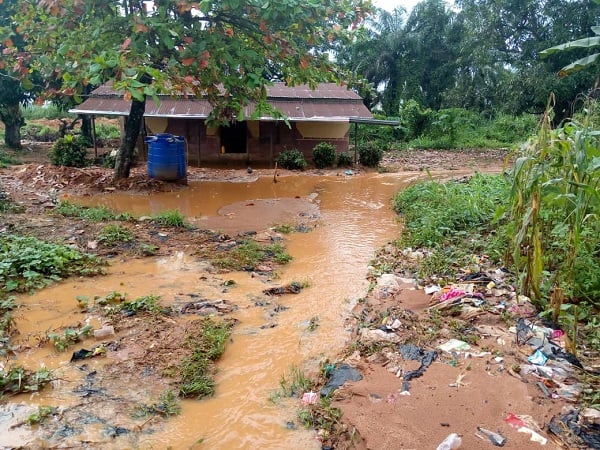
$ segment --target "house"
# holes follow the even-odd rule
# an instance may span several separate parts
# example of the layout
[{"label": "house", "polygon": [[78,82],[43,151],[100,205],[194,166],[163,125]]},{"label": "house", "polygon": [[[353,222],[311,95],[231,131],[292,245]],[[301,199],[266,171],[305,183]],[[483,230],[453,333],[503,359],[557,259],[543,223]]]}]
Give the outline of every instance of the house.
[{"label": "house", "polygon": [[[393,125],[398,123],[374,119],[359,95],[343,86],[332,83],[321,83],[313,90],[306,85],[290,87],[281,82],[267,87],[267,102],[284,115],[288,122],[268,116],[236,122],[228,126],[210,127],[206,125],[206,119],[212,107],[206,99],[162,96],[158,105],[148,97],[144,118],[146,134],[168,133],[184,137],[186,145],[188,165],[224,164],[234,162],[245,164],[257,163],[272,164],[281,152],[296,148],[310,161],[314,146],[322,141],[336,145],[338,154],[349,150],[349,133],[351,124],[365,123]],[[70,113],[98,116],[120,116],[124,118],[129,114],[130,102],[124,99],[122,93],[114,90],[110,84],[106,84],[93,91],[89,98],[75,108],[71,109]],[[147,156],[147,150],[141,138],[138,147],[139,155]],[[254,105],[246,106],[245,117],[251,117]]]}]

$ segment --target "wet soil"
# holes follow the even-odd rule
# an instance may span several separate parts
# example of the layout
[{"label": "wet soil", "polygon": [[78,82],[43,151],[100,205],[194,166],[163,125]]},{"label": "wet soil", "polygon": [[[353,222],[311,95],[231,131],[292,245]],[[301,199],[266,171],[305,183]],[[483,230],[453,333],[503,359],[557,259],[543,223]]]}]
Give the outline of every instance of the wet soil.
[{"label": "wet soil", "polygon": [[[335,393],[333,406],[341,408],[346,433],[333,437],[321,429],[318,435],[324,446],[331,444],[337,448],[402,449],[435,448],[451,431],[462,435],[465,448],[486,448],[493,445],[476,436],[478,426],[501,433],[508,438],[506,448],[534,448],[539,445],[506,424],[504,420],[510,413],[531,416],[541,429],[569,402],[562,399],[548,399],[532,379],[527,379],[508,370],[523,361],[523,352],[514,343],[500,314],[488,314],[464,322],[469,324],[488,327],[475,346],[477,350],[489,352],[486,356],[466,358],[442,354],[422,376],[411,381],[410,395],[406,395],[397,371],[416,369],[415,361],[398,361],[395,344],[408,342],[430,348],[452,337],[451,325],[459,319],[451,316],[440,321],[437,333],[431,333],[432,324],[427,322],[424,312],[432,299],[408,280],[391,295],[370,295],[356,308],[346,324],[356,332],[354,341],[340,357],[361,369],[363,381],[349,383]],[[106,247],[97,244],[95,237],[104,223],[86,222],[48,214],[60,198],[118,192],[151,195],[156,192],[177,192],[186,186],[149,179],[142,164],[132,170],[132,177],[117,184],[112,183],[110,170],[99,167],[81,169],[52,167],[47,160],[47,146],[29,145],[19,156],[24,164],[0,170],[0,188],[25,209],[23,213],[4,215],[0,232],[14,232],[65,241],[87,251],[114,258],[125,264],[140,257],[136,246]],[[131,338],[121,340],[114,350],[121,362],[107,369],[106,378],[98,379],[94,367],[89,368],[93,382],[89,387],[97,392],[119,379],[128,385],[159,392],[170,383],[162,375],[165,369],[184,355],[177,351],[187,331],[168,319],[134,317],[120,317],[119,326]],[[387,172],[469,169],[498,171],[502,169],[507,151],[478,152],[409,151],[387,156],[382,165]],[[157,255],[172,256],[180,252],[189,253],[208,246],[212,252],[218,252],[220,243],[229,239],[221,233],[200,229],[165,229],[150,222],[123,223],[135,234],[135,240],[157,246]],[[259,169],[253,171],[188,168],[188,181],[211,180],[234,182],[254,181],[259,176],[276,178],[288,175],[285,170]],[[365,341],[359,331],[364,328],[378,329],[377,322],[392,316],[398,320],[401,326],[394,334],[394,346],[384,340]],[[304,175],[339,175],[343,170],[323,171],[309,170]],[[258,220],[243,226],[261,232],[268,225]],[[360,175],[365,169],[351,169]],[[220,311],[215,312],[226,315],[227,307]],[[191,319],[188,327],[198,326]],[[81,402],[89,408],[95,403]]]}]

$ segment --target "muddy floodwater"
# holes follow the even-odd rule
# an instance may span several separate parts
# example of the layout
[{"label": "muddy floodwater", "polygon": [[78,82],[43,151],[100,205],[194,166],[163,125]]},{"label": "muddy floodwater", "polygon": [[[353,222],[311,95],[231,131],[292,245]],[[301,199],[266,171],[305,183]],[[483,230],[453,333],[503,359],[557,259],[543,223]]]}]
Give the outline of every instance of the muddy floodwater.
[{"label": "muddy floodwater", "polygon": [[[69,361],[72,351],[94,344],[86,342],[63,353],[36,346],[36,340],[47,331],[84,322],[99,326],[93,317],[83,317],[74,300],[78,296],[104,296],[114,291],[127,293],[130,298],[152,294],[160,296],[164,305],[175,304],[191,292],[204,298],[221,299],[238,306],[233,315],[238,321],[224,355],[218,363],[216,396],[202,400],[183,400],[181,414],[154,425],[152,431],[135,438],[116,435],[108,437],[91,427],[85,430],[89,448],[183,449],[188,448],[237,449],[279,448],[296,449],[321,448],[315,433],[285,423],[294,421],[298,400],[273,402],[268,398],[278,387],[282,377],[293,365],[314,374],[323,359],[333,359],[348,341],[350,331],[344,328],[349,311],[368,290],[366,276],[369,262],[377,249],[398,235],[399,225],[391,208],[391,196],[423,174],[370,174],[346,176],[289,176],[277,178],[263,177],[235,182],[191,182],[188,188],[176,192],[141,195],[110,194],[71,199],[85,205],[102,205],[138,216],[151,215],[168,210],[177,210],[194,226],[232,234],[249,230],[260,231],[277,224],[306,224],[305,230],[284,235],[284,244],[294,260],[277,271],[279,277],[268,282],[247,272],[218,274],[207,271],[206,263],[182,251],[169,256],[111,262],[106,276],[89,279],[71,279],[18,299],[21,308],[17,318],[20,345],[31,348],[20,356],[20,363],[34,370],[42,364],[60,373],[60,378],[38,394],[15,396],[0,415],[0,447],[14,447],[32,442],[32,427],[10,427],[19,415],[26,418],[37,405],[69,406],[81,401],[74,388],[82,383],[85,372]],[[309,286],[300,293],[265,300],[262,291],[274,285],[283,285],[292,281],[307,281]],[[114,380],[123,384],[123,391],[153,392],[154,386],[127,386],[125,380]],[[118,421],[125,412],[115,409],[108,411]],[[98,402],[98,409],[115,408],[108,403]],[[234,286],[223,287],[226,280],[235,280]],[[50,444],[60,443],[60,437],[51,437]],[[311,320],[319,325],[313,330],[309,328]]]}]

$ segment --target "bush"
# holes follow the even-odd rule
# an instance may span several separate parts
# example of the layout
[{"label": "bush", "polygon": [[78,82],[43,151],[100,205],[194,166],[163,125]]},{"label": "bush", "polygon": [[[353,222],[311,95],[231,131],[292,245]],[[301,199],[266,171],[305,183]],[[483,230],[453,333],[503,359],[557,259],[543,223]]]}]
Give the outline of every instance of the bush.
[{"label": "bush", "polygon": [[44,125],[32,124],[26,124],[21,130],[22,135],[23,139],[25,139],[37,142],[51,142],[56,140],[58,136],[58,130],[49,127]]},{"label": "bush", "polygon": [[313,150],[313,162],[316,168],[323,169],[321,168],[332,167],[335,162],[336,158],[336,146],[330,143],[326,142],[321,142],[315,146]]},{"label": "bush", "polygon": [[308,164],[303,154],[299,150],[295,149],[290,149],[284,151],[278,155],[277,160],[278,164],[282,167],[286,169],[293,170],[303,170]]},{"label": "bush", "polygon": [[381,161],[383,154],[383,150],[374,142],[367,142],[362,145],[359,149],[359,162],[363,165],[369,167],[377,167]]},{"label": "bush", "polygon": [[56,141],[49,155],[51,163],[57,166],[80,167],[86,166],[87,162],[86,158],[87,152],[87,140],[80,136],[67,135],[63,138],[61,138]]},{"label": "bush", "polygon": [[346,153],[339,153],[337,163],[338,167],[349,167],[353,165],[354,161],[354,160],[353,156],[349,153],[345,152]]}]

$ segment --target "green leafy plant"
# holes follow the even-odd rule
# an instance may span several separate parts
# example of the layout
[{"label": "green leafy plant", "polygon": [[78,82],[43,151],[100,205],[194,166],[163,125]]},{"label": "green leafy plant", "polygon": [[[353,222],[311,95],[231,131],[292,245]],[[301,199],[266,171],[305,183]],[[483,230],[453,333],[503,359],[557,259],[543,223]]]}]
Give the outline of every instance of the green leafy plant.
[{"label": "green leafy plant", "polygon": [[295,365],[292,365],[281,377],[279,383],[279,389],[276,391],[271,393],[270,398],[271,402],[275,402],[282,398],[294,397],[298,397],[312,388],[312,383],[311,379],[307,377],[301,369]]},{"label": "green leafy plant", "polygon": [[323,169],[321,168],[332,167],[336,160],[336,155],[337,151],[336,146],[330,143],[326,142],[321,142],[313,148],[313,162],[316,168]]},{"label": "green leafy plant", "polygon": [[78,329],[69,328],[65,329],[62,333],[48,333],[47,336],[48,340],[51,341],[57,350],[63,352],[71,346],[81,341],[85,337],[92,335],[93,328],[90,324],[83,327]]},{"label": "green leafy plant", "polygon": [[56,407],[44,405],[38,406],[38,411],[32,414],[28,417],[26,421],[29,426],[43,423],[47,418],[57,414],[58,409]]},{"label": "green leafy plant", "polygon": [[33,237],[25,237],[14,235],[1,235],[0,240],[0,286],[7,291],[26,291],[41,288],[64,277],[75,275],[91,276],[104,273],[105,262],[92,255],[81,253],[71,247],[45,242]]},{"label": "green leafy plant", "polygon": [[57,140],[49,154],[50,160],[55,166],[84,167],[88,164],[87,157],[87,151],[88,143],[86,139],[80,136],[70,135],[66,135],[65,137]]},{"label": "green leafy plant", "polygon": [[130,242],[135,239],[132,231],[118,224],[110,224],[102,228],[99,237],[99,241],[106,245],[111,246],[121,243],[125,243]]},{"label": "green leafy plant", "polygon": [[4,395],[11,394],[15,394],[29,392],[36,392],[40,390],[47,384],[52,381],[50,369],[42,368],[36,371],[27,370],[20,366],[12,366],[0,368],[0,394]]},{"label": "green leafy plant", "polygon": [[299,150],[295,149],[290,149],[284,151],[278,155],[277,159],[277,163],[283,168],[290,170],[304,170],[308,164],[303,154]]},{"label": "green leafy plant", "polygon": [[165,417],[179,415],[181,411],[181,406],[177,394],[174,390],[170,389],[160,394],[158,402],[148,405],[143,405],[137,406],[132,414],[134,418],[142,418],[151,415],[159,415]]}]

